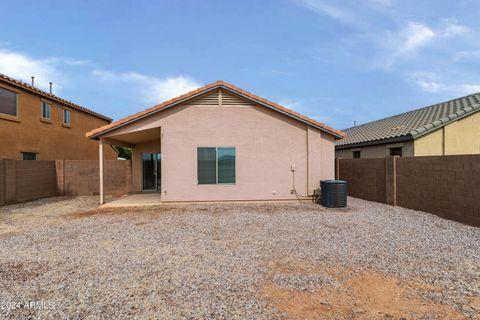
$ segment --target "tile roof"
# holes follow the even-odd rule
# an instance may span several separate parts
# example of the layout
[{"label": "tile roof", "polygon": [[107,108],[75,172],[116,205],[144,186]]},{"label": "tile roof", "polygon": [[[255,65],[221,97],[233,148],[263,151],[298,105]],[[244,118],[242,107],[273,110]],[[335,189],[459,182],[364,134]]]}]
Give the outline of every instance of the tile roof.
[{"label": "tile roof", "polygon": [[125,118],[85,133],[88,138],[96,138],[106,132],[126,124],[140,119],[144,117],[180,103],[184,102],[208,91],[218,88],[224,88],[236,93],[256,102],[267,106],[275,110],[283,113],[298,120],[302,121],[310,125],[318,128],[338,138],[346,137],[344,133],[300,114],[271,101],[265,99],[223,81],[217,81],[177,97],[164,102],[160,104]]},{"label": "tile roof", "polygon": [[49,93],[31,85],[21,81],[15,79],[1,73],[0,74],[0,82],[4,82],[10,85],[24,89],[35,93],[47,98],[58,102],[68,106],[72,108],[92,115],[110,122],[113,120],[108,117],[81,106],[72,102],[59,97],[53,94]]},{"label": "tile roof", "polygon": [[343,130],[348,136],[343,139],[336,141],[337,149],[345,148],[360,144],[364,145],[380,143],[384,140],[406,140],[415,138],[430,132],[451,122],[480,110],[480,92],[470,95],[418,109],[375,121],[353,127]]}]

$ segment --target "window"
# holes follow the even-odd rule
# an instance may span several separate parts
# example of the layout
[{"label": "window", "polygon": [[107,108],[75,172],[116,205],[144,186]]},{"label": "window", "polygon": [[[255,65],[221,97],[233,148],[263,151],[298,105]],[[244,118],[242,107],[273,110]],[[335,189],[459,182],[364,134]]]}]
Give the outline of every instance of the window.
[{"label": "window", "polygon": [[42,102],[42,118],[45,119],[51,119],[51,106],[50,104],[46,102]]},{"label": "window", "polygon": [[36,160],[37,158],[37,153],[31,152],[22,152],[22,160]]},{"label": "window", "polygon": [[221,147],[217,148],[211,147],[199,147],[197,150],[197,164],[198,184],[232,184],[236,182],[235,167],[235,148],[231,147]]},{"label": "window", "polygon": [[402,154],[402,147],[398,147],[394,148],[391,148],[390,151],[390,156],[400,156],[401,158]]},{"label": "window", "polygon": [[12,116],[17,116],[17,94],[14,92],[1,88],[0,89],[0,113]]},{"label": "window", "polygon": [[69,125],[71,124],[71,111],[67,109],[64,109],[63,112],[63,120],[64,124]]},{"label": "window", "polygon": [[361,158],[361,151],[353,151],[353,158]]}]

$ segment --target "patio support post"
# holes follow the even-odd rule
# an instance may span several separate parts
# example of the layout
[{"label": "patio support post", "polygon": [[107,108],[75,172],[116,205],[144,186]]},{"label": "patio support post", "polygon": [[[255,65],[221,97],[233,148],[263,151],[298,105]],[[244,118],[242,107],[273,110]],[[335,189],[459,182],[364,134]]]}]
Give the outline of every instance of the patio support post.
[{"label": "patio support post", "polygon": [[99,186],[100,204],[104,204],[105,203],[104,192],[104,160],[103,147],[104,143],[100,138],[99,147],[99,181],[100,185]]}]

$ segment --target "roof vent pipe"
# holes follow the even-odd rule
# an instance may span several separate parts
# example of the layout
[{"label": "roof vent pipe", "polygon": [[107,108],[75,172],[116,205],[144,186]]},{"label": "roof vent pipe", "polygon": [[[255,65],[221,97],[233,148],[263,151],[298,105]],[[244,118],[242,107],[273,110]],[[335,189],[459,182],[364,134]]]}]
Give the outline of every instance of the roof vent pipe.
[{"label": "roof vent pipe", "polygon": [[49,82],[50,90],[50,94],[52,94],[52,82]]},{"label": "roof vent pipe", "polygon": [[33,88],[34,84],[34,78],[36,77],[32,76],[31,77],[31,85]]}]

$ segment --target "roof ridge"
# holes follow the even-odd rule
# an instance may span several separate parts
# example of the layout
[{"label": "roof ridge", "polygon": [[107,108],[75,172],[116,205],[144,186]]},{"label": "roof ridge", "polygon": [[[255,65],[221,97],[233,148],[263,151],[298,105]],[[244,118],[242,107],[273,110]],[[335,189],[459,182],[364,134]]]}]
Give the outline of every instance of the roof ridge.
[{"label": "roof ridge", "polygon": [[379,119],[375,120],[359,125],[343,129],[341,130],[345,131],[353,128],[357,128],[363,126],[375,123],[381,121],[397,117],[418,111],[435,107],[442,104],[446,104],[455,101],[461,101],[461,105],[462,105],[461,109],[464,109],[472,105],[474,105],[469,102],[465,105],[462,100],[463,99],[478,95],[480,95],[480,92],[476,92],[471,94],[456,98],[437,103],[407,111],[394,115]]},{"label": "roof ridge", "polygon": [[474,93],[472,94],[463,96],[412,110],[388,117],[369,122],[364,124],[346,129],[347,137],[336,142],[337,147],[347,148],[354,145],[378,143],[383,140],[402,139],[412,139],[421,136],[457,120],[474,113],[480,111],[480,93]]},{"label": "roof ridge", "polygon": [[23,81],[13,78],[2,73],[0,73],[0,80],[4,80],[10,84],[19,86],[23,88],[37,93],[50,98],[67,105],[81,111],[91,114],[100,118],[110,121],[111,123],[112,119],[108,117],[82,106],[65,99],[53,94],[31,85]]},{"label": "roof ridge", "polygon": [[[416,128],[412,130],[408,133],[414,137],[427,132],[434,128],[440,127],[450,122],[459,118],[460,117],[468,115],[473,112],[480,111],[480,103],[476,103],[461,108],[454,112],[450,113],[444,117],[437,120],[431,122],[427,124]],[[469,107],[471,110],[466,111]]]},{"label": "roof ridge", "polygon": [[326,125],[280,105],[235,86],[222,80],[217,80],[217,81],[203,86],[174,98],[168,100],[132,115],[109,124],[90,131],[86,133],[86,136],[91,138],[107,130],[112,130],[117,127],[125,124],[129,122],[157,111],[159,111],[175,103],[188,99],[193,98],[198,94],[202,94],[214,88],[224,87],[253,100],[255,100],[281,112],[285,113],[299,120],[330,133],[338,138],[345,137],[344,133]]}]

